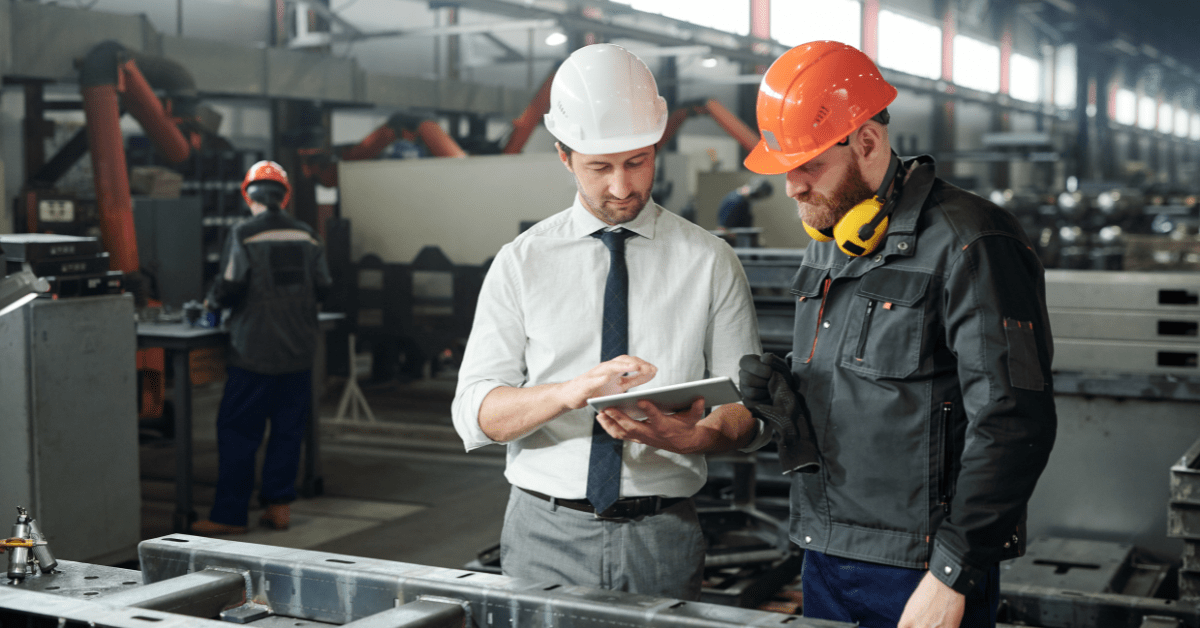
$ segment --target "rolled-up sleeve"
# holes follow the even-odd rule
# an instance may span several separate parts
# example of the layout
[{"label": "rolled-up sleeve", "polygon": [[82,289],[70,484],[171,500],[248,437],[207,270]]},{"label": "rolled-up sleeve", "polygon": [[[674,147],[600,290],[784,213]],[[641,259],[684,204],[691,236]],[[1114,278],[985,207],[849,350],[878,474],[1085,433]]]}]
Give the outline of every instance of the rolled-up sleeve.
[{"label": "rolled-up sleeve", "polygon": [[499,387],[522,387],[527,380],[525,358],[526,335],[516,263],[510,249],[506,247],[497,255],[489,269],[482,286],[471,331],[464,354],[452,407],[453,424],[467,451],[495,443],[484,433],[479,424],[479,412],[483,401],[490,392]]}]

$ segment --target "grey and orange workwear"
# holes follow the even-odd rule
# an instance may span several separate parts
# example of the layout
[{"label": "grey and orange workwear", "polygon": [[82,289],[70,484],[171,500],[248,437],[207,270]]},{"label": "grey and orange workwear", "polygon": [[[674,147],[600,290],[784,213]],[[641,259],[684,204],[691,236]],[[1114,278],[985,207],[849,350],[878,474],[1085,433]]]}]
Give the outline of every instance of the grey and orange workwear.
[{"label": "grey and orange workwear", "polygon": [[809,244],[791,289],[797,305],[790,365],[807,408],[821,464],[815,473],[792,473],[790,536],[800,547],[835,556],[900,567],[927,569],[954,590],[965,593],[999,561],[1023,553],[1026,506],[1055,440],[1056,417],[1051,378],[1052,343],[1046,306],[1043,269],[1017,219],[999,207],[937,178],[932,158],[922,157],[906,163],[906,178],[886,236],[878,249],[862,257],[849,257],[832,242]]}]

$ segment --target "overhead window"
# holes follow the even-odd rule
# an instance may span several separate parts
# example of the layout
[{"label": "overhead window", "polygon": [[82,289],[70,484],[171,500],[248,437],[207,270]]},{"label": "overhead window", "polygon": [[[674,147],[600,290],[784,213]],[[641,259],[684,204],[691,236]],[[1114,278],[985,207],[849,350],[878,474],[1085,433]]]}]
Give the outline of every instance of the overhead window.
[{"label": "overhead window", "polygon": [[1189,134],[1189,138],[1193,140],[1200,140],[1200,113],[1193,113],[1191,116],[1191,121]]},{"label": "overhead window", "polygon": [[912,18],[887,10],[881,10],[879,14],[879,64],[884,67],[935,80],[941,77],[942,37],[941,28],[933,24]]},{"label": "overhead window", "polygon": [[1174,117],[1173,132],[1175,136],[1182,138],[1186,138],[1188,134],[1188,129],[1189,115],[1186,109],[1182,108],[1182,107],[1175,110]]},{"label": "overhead window", "polygon": [[665,16],[694,24],[741,35],[748,35],[750,31],[750,9],[749,0],[723,0],[719,2],[681,2],[677,0],[621,0],[632,8],[649,13],[657,13]]},{"label": "overhead window", "polygon": [[1171,134],[1174,121],[1174,111],[1170,104],[1166,103],[1161,103],[1158,108],[1158,131],[1167,134]]},{"label": "overhead window", "polygon": [[1041,72],[1041,63],[1036,59],[1024,55],[1013,53],[1010,58],[1010,96],[1016,99],[1028,102],[1040,102]]},{"label": "overhead window", "polygon": [[1076,105],[1077,77],[1077,58],[1075,45],[1065,45],[1058,47],[1055,51],[1055,59],[1054,104],[1059,107],[1073,109]]},{"label": "overhead window", "polygon": [[1000,63],[998,46],[987,43],[980,40],[961,35],[955,35],[953,45],[953,81],[961,86],[989,93],[998,93],[1000,84]]},{"label": "overhead window", "polygon": [[861,49],[862,5],[858,0],[824,0],[819,2],[792,0],[772,0],[770,9],[771,37],[784,45],[793,46],[817,40],[835,40]]},{"label": "overhead window", "polygon": [[1156,119],[1157,107],[1155,99],[1144,95],[1139,98],[1138,103],[1137,125],[1140,129],[1153,130],[1156,126]]},{"label": "overhead window", "polygon": [[1126,89],[1118,89],[1115,96],[1114,118],[1117,123],[1131,126],[1135,124],[1137,120],[1137,99],[1136,95],[1133,91]]}]

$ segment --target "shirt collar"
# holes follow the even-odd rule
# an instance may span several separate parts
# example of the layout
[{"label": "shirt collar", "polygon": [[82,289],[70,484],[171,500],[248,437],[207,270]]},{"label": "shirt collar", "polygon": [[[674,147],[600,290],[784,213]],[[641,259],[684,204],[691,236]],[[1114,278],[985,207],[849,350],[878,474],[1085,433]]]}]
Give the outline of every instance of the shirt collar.
[{"label": "shirt collar", "polygon": [[[570,211],[571,226],[570,231],[572,236],[578,238],[589,237],[594,233],[603,229],[613,227],[593,215],[583,204],[577,193]],[[648,200],[646,205],[636,218],[628,222],[616,226],[623,228],[648,239],[653,239],[655,235],[657,220],[662,209],[652,200]]]}]

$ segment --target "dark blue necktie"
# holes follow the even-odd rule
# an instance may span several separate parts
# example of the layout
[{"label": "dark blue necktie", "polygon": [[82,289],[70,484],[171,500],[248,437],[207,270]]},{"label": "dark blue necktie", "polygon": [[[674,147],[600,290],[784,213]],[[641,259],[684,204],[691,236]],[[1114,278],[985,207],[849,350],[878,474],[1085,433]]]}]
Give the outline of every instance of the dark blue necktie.
[{"label": "dark blue necktie", "polygon": [[[603,242],[610,252],[610,265],[605,287],[603,313],[601,361],[607,361],[628,353],[628,275],[624,257],[625,241],[635,233],[620,229],[612,231],[602,231],[592,235]],[[599,514],[618,500],[620,487],[623,441],[614,438],[604,431],[598,422],[593,422],[592,440],[590,454],[586,497]]]}]

